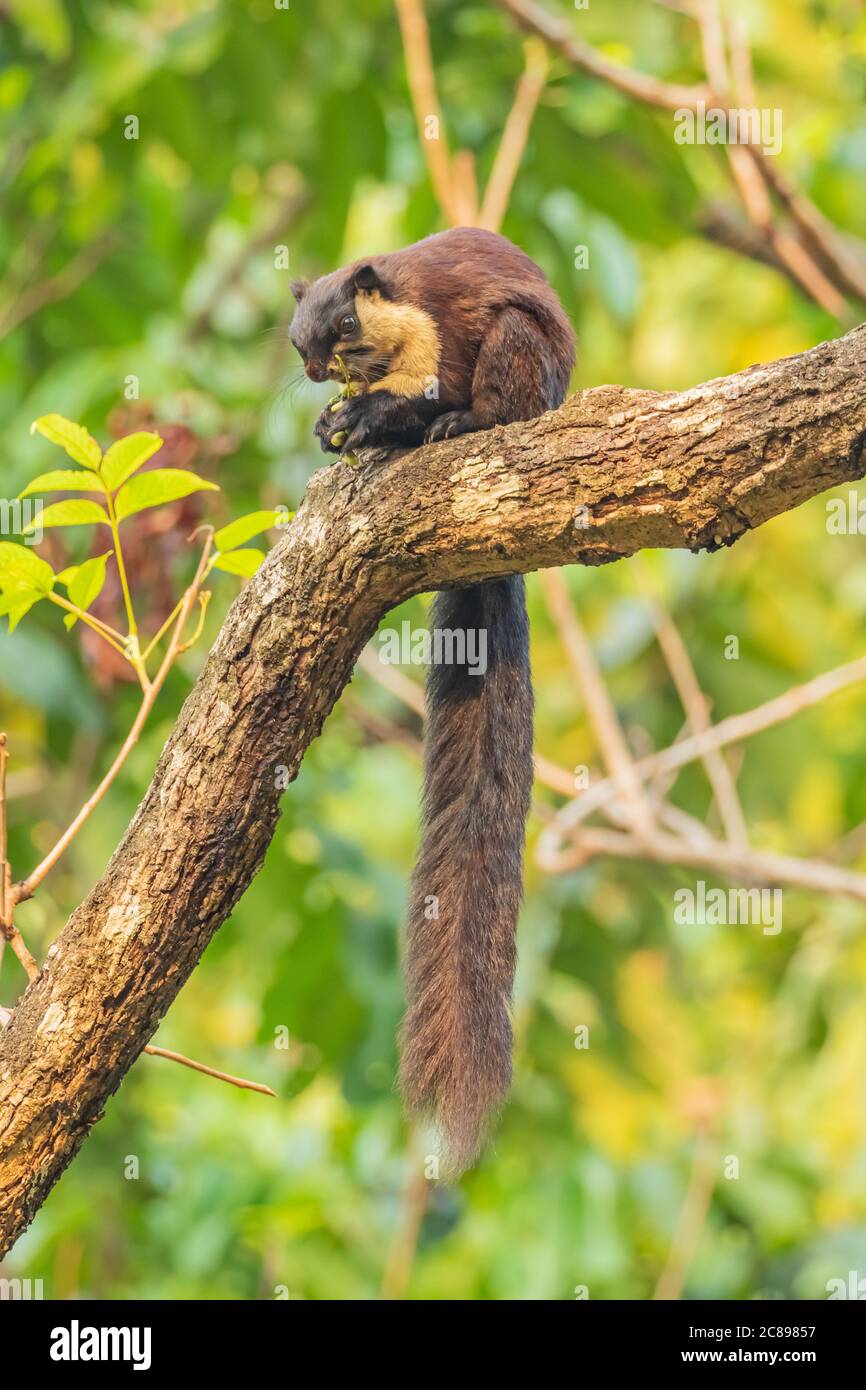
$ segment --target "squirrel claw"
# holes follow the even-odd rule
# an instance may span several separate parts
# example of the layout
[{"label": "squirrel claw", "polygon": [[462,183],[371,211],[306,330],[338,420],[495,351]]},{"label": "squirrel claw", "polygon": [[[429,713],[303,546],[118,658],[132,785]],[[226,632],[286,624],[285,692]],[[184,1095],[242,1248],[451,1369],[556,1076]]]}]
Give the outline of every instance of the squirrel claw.
[{"label": "squirrel claw", "polygon": [[473,432],[479,429],[480,425],[478,420],[471,410],[458,410],[444,413],[435,418],[428,428],[425,437],[425,442],[436,442],[469,432]]}]

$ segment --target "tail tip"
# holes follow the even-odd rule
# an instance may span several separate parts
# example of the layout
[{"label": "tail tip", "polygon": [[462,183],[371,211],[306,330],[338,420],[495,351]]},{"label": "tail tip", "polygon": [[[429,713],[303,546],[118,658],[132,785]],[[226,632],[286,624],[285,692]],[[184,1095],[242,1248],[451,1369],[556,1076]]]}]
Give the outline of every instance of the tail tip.
[{"label": "tail tip", "polygon": [[431,1157],[438,1161],[437,1177],[448,1182],[457,1180],[475,1164],[482,1152],[508,1093],[510,1077],[492,1091],[480,1086],[469,1095],[439,1091],[431,1094],[429,1087],[418,1085],[417,1078],[404,1066],[400,1074],[400,1086],[407,1113],[421,1124],[429,1127]]}]

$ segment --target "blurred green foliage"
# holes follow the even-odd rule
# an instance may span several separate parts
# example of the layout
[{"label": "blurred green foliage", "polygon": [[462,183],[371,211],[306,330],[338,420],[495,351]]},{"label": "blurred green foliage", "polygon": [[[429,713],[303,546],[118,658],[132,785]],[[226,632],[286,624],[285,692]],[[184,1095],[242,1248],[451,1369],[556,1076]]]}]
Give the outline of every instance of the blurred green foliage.
[{"label": "blurred green foliage", "polygon": [[[398,30],[389,0],[296,0],[285,10],[266,0],[10,0],[0,24],[3,322],[0,362],[3,492],[10,497],[52,459],[29,422],[51,410],[81,421],[104,442],[108,428],[182,426],[194,463],[221,484],[229,514],[296,503],[318,456],[309,430],[328,390],[300,384],[285,341],[290,275],[323,271],[366,251],[392,249],[439,226],[411,113]],[[672,893],[696,877],[681,870],[608,862],[553,879],[533,866],[533,819],[516,1004],[518,1039],[514,1093],[489,1152],[457,1189],[437,1191],[425,1219],[408,1294],[429,1299],[569,1299],[580,1284],[595,1298],[649,1297],[669,1252],[689,1180],[700,1096],[719,1096],[719,1177],[686,1286],[686,1297],[823,1296],[827,1279],[866,1269],[866,945],[862,906],[787,889],[781,936],[750,927],[676,927]],[[237,1091],[150,1057],[138,1063],[5,1268],[44,1280],[50,1297],[272,1298],[280,1285],[303,1299],[375,1298],[404,1203],[406,1139],[393,1084],[401,993],[398,945],[414,844],[420,768],[410,746],[372,742],[342,702],[307,757],[264,868],[186,988],[156,1041],[273,1085],[279,1100]],[[810,346],[839,328],[774,271],[712,245],[698,233],[702,209],[732,197],[720,151],[674,145],[670,120],[555,63],[503,229],[548,271],[582,337],[577,382],[672,389]],[[652,555],[649,571],[680,627],[717,717],[742,710],[862,651],[866,590],[863,537],[828,536],[820,498],[716,556]],[[15,636],[0,636],[0,718],[12,749],[11,854],[20,875],[51,845],[117,747],[136,707],[133,688],[95,674],[77,636],[41,608]],[[783,165],[843,230],[866,228],[866,26],[858,0],[743,0],[763,103],[784,109]],[[756,845],[819,855],[866,818],[863,691],[856,688],[747,744],[738,784]],[[433,47],[452,147],[471,148],[485,178],[522,64],[521,42],[502,14],[480,0],[429,0]],[[683,719],[641,599],[648,571],[629,564],[568,575],[625,726],[641,744],[675,738]],[[19,921],[32,948],[41,955],[99,874],[139,801],[202,654],[183,657],[140,744],[108,798]],[[696,80],[700,60],[689,21],[642,0],[561,12],[610,57],[674,80]],[[558,638],[534,580],[530,582],[539,749],[564,767],[599,762]],[[377,713],[414,728],[407,712],[360,673],[351,692]],[[683,770],[674,795],[685,810],[705,816],[709,795],[700,769]],[[7,950],[0,1002],[11,1005],[24,979]],[[226,610],[218,598],[207,618],[212,639]],[[740,660],[724,660],[726,635],[740,637]],[[721,1176],[723,1155],[739,1157],[739,1178]],[[589,1024],[591,1047],[575,1051],[574,1029]],[[277,244],[288,246],[290,272],[275,265]],[[424,621],[419,599],[395,615]],[[589,248],[589,269],[574,269],[577,246]]]}]

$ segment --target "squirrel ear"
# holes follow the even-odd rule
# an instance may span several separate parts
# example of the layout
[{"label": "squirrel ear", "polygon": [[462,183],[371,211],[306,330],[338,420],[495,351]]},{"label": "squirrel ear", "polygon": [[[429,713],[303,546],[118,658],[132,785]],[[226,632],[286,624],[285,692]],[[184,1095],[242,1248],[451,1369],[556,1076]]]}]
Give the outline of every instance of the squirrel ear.
[{"label": "squirrel ear", "polygon": [[293,280],[290,287],[297,304],[300,303],[309,286],[309,282],[305,280]]},{"label": "squirrel ear", "polygon": [[372,264],[364,263],[357,268],[353,277],[354,286],[356,290],[368,291],[379,290],[385,293],[385,289],[376,270]]}]

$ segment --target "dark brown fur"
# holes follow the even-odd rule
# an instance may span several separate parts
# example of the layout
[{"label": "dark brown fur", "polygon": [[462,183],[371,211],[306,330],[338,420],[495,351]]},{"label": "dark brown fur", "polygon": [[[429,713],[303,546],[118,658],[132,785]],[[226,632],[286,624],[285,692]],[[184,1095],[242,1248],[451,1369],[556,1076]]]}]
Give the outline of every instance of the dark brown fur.
[{"label": "dark brown fur", "polygon": [[510,1002],[515,964],[515,932],[522,892],[522,852],[532,781],[532,694],[523,578],[517,576],[462,590],[439,593],[433,606],[432,625],[439,628],[487,630],[488,667],[484,676],[471,675],[465,667],[433,664],[428,675],[422,846],[412,881],[406,961],[408,1007],[402,1030],[401,1088],[411,1108],[433,1115],[441,1132],[447,1169],[460,1173],[476,1156],[488,1122],[507,1095],[511,1078]]},{"label": "dark brown fur", "polygon": [[[417,443],[424,437],[437,438],[535,416],[559,404],[564,397],[575,355],[572,327],[541,271],[524,253],[501,236],[479,229],[461,228],[434,235],[403,250],[361,260],[307,285],[295,284],[298,306],[290,332],[313,379],[342,379],[333,355],[339,336],[335,326],[344,314],[359,310],[368,295],[379,294],[396,309],[405,305],[422,309],[436,325],[443,350],[436,368],[437,392],[431,399],[420,394],[410,401],[385,391],[365,390],[337,413],[324,411],[316,427],[323,449],[338,452],[374,444]],[[387,374],[389,364],[364,351],[355,355],[351,345],[340,354],[361,385],[370,386]],[[335,445],[334,435],[349,437]]]},{"label": "dark brown fur", "polygon": [[[515,961],[515,932],[522,892],[522,851],[532,780],[532,702],[524,581],[518,576],[437,595],[432,614],[433,628],[487,632],[487,671],[475,676],[463,665],[433,664],[429,674],[422,845],[412,884],[406,962],[408,1005],[402,1031],[401,1088],[410,1108],[432,1115],[440,1129],[446,1165],[455,1174],[474,1161],[490,1120],[508,1092],[511,1075],[510,1003]],[[315,428],[325,450],[434,439],[537,416],[563,402],[575,356],[571,325],[539,268],[520,250],[496,234],[466,228],[442,233],[395,253],[369,258],[295,290],[300,304],[290,332],[314,378],[340,375],[329,364],[340,337],[336,326],[350,313],[364,314],[368,294],[387,309],[382,322],[399,324],[402,309],[419,309],[434,322],[441,350],[437,366],[438,396],[400,395],[375,385],[412,379],[391,372],[398,353],[376,354],[369,346],[338,348],[351,374],[367,388],[335,414],[326,409]]]}]

